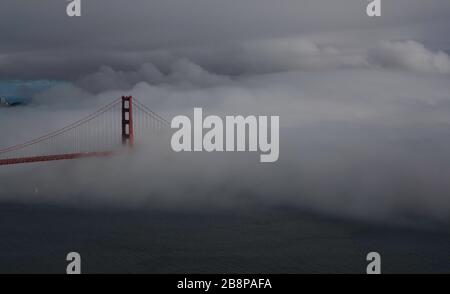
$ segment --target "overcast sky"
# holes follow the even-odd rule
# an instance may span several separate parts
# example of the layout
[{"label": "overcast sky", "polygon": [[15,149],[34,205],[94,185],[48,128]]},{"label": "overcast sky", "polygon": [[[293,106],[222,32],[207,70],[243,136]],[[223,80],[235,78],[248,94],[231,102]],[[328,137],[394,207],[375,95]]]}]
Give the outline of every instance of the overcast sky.
[{"label": "overcast sky", "polygon": [[450,25],[450,2],[446,0],[408,0],[382,1],[382,17],[371,19],[365,15],[365,0],[203,0],[98,0],[82,1],[82,18],[68,18],[65,13],[67,2],[63,0],[1,0],[0,8],[0,78],[6,79],[21,78],[33,78],[74,79],[83,74],[97,70],[100,65],[107,65],[127,69],[138,66],[142,62],[158,62],[165,66],[161,54],[176,54],[187,55],[186,50],[197,51],[196,59],[204,66],[214,65],[214,70],[230,70],[230,65],[223,58],[225,48],[255,40],[279,38],[309,38],[328,44],[358,48],[369,46],[382,39],[395,40],[416,40],[433,49],[449,50],[450,46],[447,36]]}]

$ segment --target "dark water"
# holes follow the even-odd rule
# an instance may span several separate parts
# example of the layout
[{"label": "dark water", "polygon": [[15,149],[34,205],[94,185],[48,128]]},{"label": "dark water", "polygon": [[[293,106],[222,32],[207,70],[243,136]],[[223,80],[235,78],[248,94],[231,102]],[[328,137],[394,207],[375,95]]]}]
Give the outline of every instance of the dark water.
[{"label": "dark water", "polygon": [[349,221],[343,221],[310,215],[297,211],[278,209],[264,209],[251,211],[225,212],[187,212],[140,210],[90,209],[35,205],[0,204],[0,273],[64,273],[66,266],[65,255],[72,250],[82,255],[82,272],[87,273],[364,273],[366,265],[365,256],[369,251],[378,251],[382,256],[383,273],[450,273],[450,230],[419,230],[381,226]]}]

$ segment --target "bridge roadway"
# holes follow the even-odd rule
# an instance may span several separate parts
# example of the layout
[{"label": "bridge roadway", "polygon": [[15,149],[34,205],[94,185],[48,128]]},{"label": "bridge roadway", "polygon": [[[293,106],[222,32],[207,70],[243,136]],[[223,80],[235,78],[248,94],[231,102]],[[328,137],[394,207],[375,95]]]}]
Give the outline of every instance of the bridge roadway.
[{"label": "bridge roadway", "polygon": [[75,159],[95,157],[107,157],[113,155],[114,152],[110,151],[104,151],[102,152],[94,152],[76,153],[66,154],[54,155],[40,156],[28,157],[18,158],[4,159],[0,159],[0,166],[5,165],[9,165],[27,163],[43,162],[50,161],[66,160]]}]

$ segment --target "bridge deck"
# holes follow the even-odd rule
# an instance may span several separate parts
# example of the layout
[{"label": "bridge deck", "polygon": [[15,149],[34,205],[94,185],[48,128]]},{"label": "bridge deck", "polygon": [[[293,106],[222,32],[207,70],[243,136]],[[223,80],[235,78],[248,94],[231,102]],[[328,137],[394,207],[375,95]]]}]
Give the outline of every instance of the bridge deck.
[{"label": "bridge deck", "polygon": [[0,166],[4,165],[8,165],[28,163],[44,162],[51,161],[55,161],[75,159],[83,158],[98,157],[105,157],[113,155],[114,152],[110,151],[105,151],[103,152],[96,152],[76,153],[56,155],[39,156],[29,157],[18,158],[4,159],[0,159]]}]

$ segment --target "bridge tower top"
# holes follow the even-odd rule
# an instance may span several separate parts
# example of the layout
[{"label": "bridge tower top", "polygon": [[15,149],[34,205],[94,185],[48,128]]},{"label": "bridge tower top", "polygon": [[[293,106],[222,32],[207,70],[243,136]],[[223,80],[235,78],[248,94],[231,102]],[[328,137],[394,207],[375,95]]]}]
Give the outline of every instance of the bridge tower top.
[{"label": "bridge tower top", "polygon": [[133,147],[134,143],[133,117],[133,107],[132,96],[122,96],[122,143],[124,146]]}]

